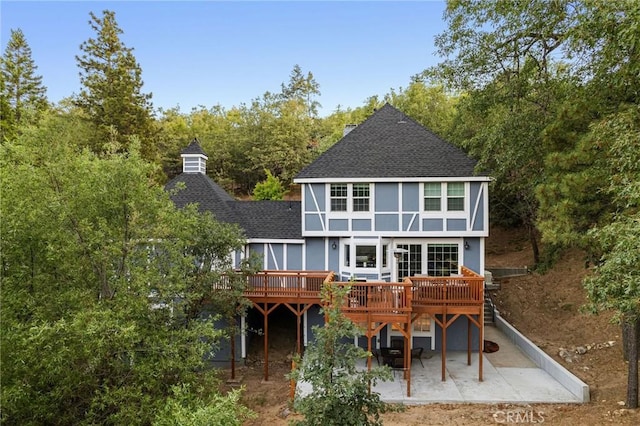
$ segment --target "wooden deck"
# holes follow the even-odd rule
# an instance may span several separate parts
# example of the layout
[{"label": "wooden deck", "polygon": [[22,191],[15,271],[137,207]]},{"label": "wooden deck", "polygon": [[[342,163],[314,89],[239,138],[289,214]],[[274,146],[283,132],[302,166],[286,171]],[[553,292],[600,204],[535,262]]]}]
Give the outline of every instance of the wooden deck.
[{"label": "wooden deck", "polygon": [[[409,313],[427,313],[431,314],[458,313],[477,313],[477,309],[484,304],[484,278],[463,266],[461,276],[451,277],[437,277],[419,276],[409,277],[400,283],[392,283],[381,281],[359,282],[344,282],[339,284],[350,287],[350,291],[342,310],[351,318],[363,318],[370,313],[379,316],[397,320]],[[249,277],[244,295],[254,303],[298,303],[321,304],[321,291],[323,283],[333,281],[334,275],[332,271],[285,271],[265,270]]]},{"label": "wooden deck", "polygon": [[[344,315],[362,327],[368,342],[368,351],[372,350],[372,340],[385,326],[392,324],[404,337],[405,356],[404,365],[410,367],[410,348],[412,323],[423,315],[429,315],[442,331],[442,380],[445,380],[447,328],[461,316],[466,316],[468,321],[468,364],[471,364],[471,326],[479,328],[479,380],[482,380],[482,360],[484,293],[484,277],[462,266],[460,276],[437,277],[423,276],[406,277],[402,283],[376,282],[350,282],[336,283],[350,288],[345,300],[341,301]],[[334,273],[330,271],[287,271],[265,270],[248,277],[244,294],[264,316],[265,348],[265,380],[268,380],[268,315],[283,304],[297,317],[297,351],[301,351],[300,332],[302,315],[313,306],[322,304],[321,293],[323,283],[334,281]],[[404,367],[407,383],[407,392],[410,396],[410,368]],[[218,283],[217,290],[224,290],[226,284]]]},{"label": "wooden deck", "polygon": [[333,280],[333,273],[329,271],[279,271],[265,270],[248,277],[247,287],[244,292],[245,296],[255,303],[303,303],[320,304],[320,293],[324,282]]}]

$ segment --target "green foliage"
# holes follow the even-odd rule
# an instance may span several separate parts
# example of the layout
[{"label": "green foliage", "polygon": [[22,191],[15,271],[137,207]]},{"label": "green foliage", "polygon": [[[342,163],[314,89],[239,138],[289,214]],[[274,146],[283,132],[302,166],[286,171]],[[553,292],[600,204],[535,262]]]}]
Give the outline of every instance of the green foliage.
[{"label": "green foliage", "polygon": [[11,31],[11,36],[6,46],[4,54],[0,61],[0,67],[2,84],[0,93],[2,105],[2,127],[4,136],[13,134],[20,125],[36,122],[42,112],[47,109],[46,90],[42,83],[42,76],[35,75],[37,68],[32,58],[31,50],[22,31],[19,29]]},{"label": "green foliage", "polygon": [[192,398],[193,393],[185,385],[173,387],[174,396],[169,398],[166,405],[153,422],[153,426],[241,426],[246,421],[256,418],[256,415],[240,403],[241,389],[232,390],[227,396],[213,395],[210,401]]},{"label": "green foliage", "polygon": [[306,108],[306,113],[309,118],[316,117],[318,113],[318,109],[321,105],[314,97],[320,95],[319,85],[315,80],[313,74],[308,72],[306,77],[297,63],[293,69],[290,75],[289,83],[285,86],[284,82],[281,86],[281,96],[286,100],[302,100]]},{"label": "green foliage", "polygon": [[214,327],[214,318],[194,314],[191,310],[196,301],[212,296],[212,285],[199,280],[200,253],[193,249],[199,238],[208,238],[211,263],[226,266],[229,252],[237,247],[242,236],[192,209],[176,210],[165,191],[153,183],[154,168],[139,157],[137,140],[132,139],[128,153],[109,153],[99,157],[78,148],[77,129],[69,118],[53,116],[1,146],[0,180],[2,187],[1,251],[2,255],[2,319],[0,336],[2,349],[1,401],[3,422],[10,424],[150,424],[161,419],[182,418],[180,407],[193,407],[197,413],[221,411],[242,420],[247,411],[235,406],[237,395],[219,396],[216,375],[205,363],[224,335]]},{"label": "green foliage", "polygon": [[637,2],[574,0],[518,2],[498,2],[483,0],[474,2],[450,1],[444,14],[449,29],[436,38],[439,54],[450,57],[427,73],[466,93],[458,105],[458,114],[454,120],[452,138],[479,159],[479,166],[494,177],[491,194],[492,217],[522,224],[529,230],[537,264],[541,258],[536,247],[539,230],[551,250],[570,245],[591,249],[586,233],[592,227],[606,222],[611,212],[610,193],[603,190],[612,159],[607,149],[608,140],[595,140],[591,135],[591,125],[609,114],[615,114],[622,102],[637,104],[640,72],[637,46],[640,41],[640,7]]},{"label": "green foliage", "polygon": [[143,82],[141,77],[142,71],[133,54],[133,49],[125,46],[120,39],[122,32],[116,21],[114,12],[105,10],[101,19],[91,11],[89,24],[97,36],[82,43],[80,47],[82,54],[75,57],[80,71],[80,80],[82,88],[75,102],[87,115],[92,123],[96,126],[97,134],[90,149],[99,153],[109,150],[102,145],[113,134],[124,151],[128,149],[130,137],[136,135],[140,137],[142,142],[141,153],[145,159],[155,159],[157,154],[152,137],[155,132],[152,117],[151,94],[142,93]]},{"label": "green foliage", "polygon": [[456,99],[445,92],[443,85],[432,85],[428,86],[418,78],[414,78],[406,89],[401,88],[397,90],[391,89],[391,92],[385,96],[385,100],[400,110],[413,119],[442,137],[445,137],[447,133],[451,130],[455,109]]},{"label": "green foliage", "polygon": [[380,415],[391,408],[380,400],[379,394],[370,391],[370,386],[376,384],[378,380],[391,380],[391,373],[387,367],[377,367],[369,371],[356,369],[356,360],[369,358],[372,354],[353,344],[353,337],[360,334],[358,327],[342,314],[340,301],[345,300],[348,289],[332,282],[324,285],[321,294],[324,304],[325,326],[316,326],[312,329],[316,340],[308,346],[302,361],[298,358],[295,362],[301,367],[292,372],[290,377],[297,382],[304,381],[310,384],[313,390],[307,395],[297,395],[295,408],[305,416],[305,420],[295,423],[299,425],[382,425]]},{"label": "green foliage", "polygon": [[610,155],[612,160],[607,189],[613,200],[616,212],[610,219],[610,223],[594,228],[589,235],[591,244],[595,245],[602,254],[595,274],[587,278],[585,282],[592,310],[613,309],[623,316],[640,317],[640,152],[637,145],[640,137],[640,107],[636,105],[626,109],[595,126],[591,132],[594,139],[611,141]]},{"label": "green foliage", "polygon": [[270,171],[265,169],[266,176],[267,176],[265,180],[256,184],[253,193],[253,200],[283,200],[286,191],[279,179],[273,175]]}]

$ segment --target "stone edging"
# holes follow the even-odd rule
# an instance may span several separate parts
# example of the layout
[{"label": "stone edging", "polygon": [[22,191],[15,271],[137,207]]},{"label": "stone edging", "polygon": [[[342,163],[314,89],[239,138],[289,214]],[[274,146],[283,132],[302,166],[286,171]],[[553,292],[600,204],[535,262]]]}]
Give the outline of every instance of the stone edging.
[{"label": "stone edging", "polygon": [[499,312],[495,309],[495,326],[499,329],[540,368],[545,371],[560,383],[579,399],[583,403],[590,402],[590,397],[589,386],[569,371],[538,347],[504,319],[500,316]]}]

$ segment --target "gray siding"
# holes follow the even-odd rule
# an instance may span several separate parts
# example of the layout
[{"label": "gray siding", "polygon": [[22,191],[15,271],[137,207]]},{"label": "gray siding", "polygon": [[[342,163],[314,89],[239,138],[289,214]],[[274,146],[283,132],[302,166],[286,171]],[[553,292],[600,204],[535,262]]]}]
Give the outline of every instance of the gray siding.
[{"label": "gray siding", "polygon": [[466,231],[467,222],[466,219],[448,219],[446,220],[447,226],[447,231]]},{"label": "gray siding", "polygon": [[402,186],[402,207],[403,211],[414,211],[416,212],[420,210],[420,203],[422,198],[419,192],[419,183],[404,183]]},{"label": "gray siding", "polygon": [[333,219],[329,220],[329,230],[334,231],[346,231],[348,230],[349,222],[347,219]]},{"label": "gray siding", "polygon": [[[485,212],[487,208],[483,195],[480,191],[482,187],[482,184],[477,182],[472,182],[470,185],[470,214],[473,215],[476,204],[478,204],[478,209],[475,212],[475,217],[471,216],[472,230],[475,231],[484,231],[484,226]],[[481,197],[478,203],[478,197]]]},{"label": "gray siding", "polygon": [[313,342],[315,340],[315,336],[313,332],[313,326],[322,326],[324,323],[324,315],[319,313],[320,307],[315,305],[308,309],[307,314],[307,333],[309,342]]},{"label": "gray siding", "polygon": [[394,183],[379,183],[375,185],[375,204],[374,208],[375,212],[398,212],[398,184]]},{"label": "gray siding", "polygon": [[424,231],[443,231],[443,220],[441,219],[424,219],[423,222],[423,227]]},{"label": "gray siding", "polygon": [[324,213],[320,216],[317,214],[305,214],[305,224],[306,230],[311,231],[323,231],[323,221],[326,221]]},{"label": "gray siding", "polygon": [[269,244],[267,247],[267,269],[274,270],[281,270],[286,269],[284,263],[284,252],[282,244]]},{"label": "gray siding", "polygon": [[353,219],[352,222],[352,230],[355,231],[371,231],[372,229],[371,220],[369,219]]},{"label": "gray siding", "polygon": [[419,231],[420,224],[420,220],[418,216],[415,214],[403,214],[402,232],[403,231],[409,231],[414,232]]},{"label": "gray siding", "polygon": [[484,271],[481,268],[481,258],[482,254],[481,249],[481,238],[465,238],[465,242],[469,244],[469,249],[464,249],[464,266],[468,267],[480,275],[484,275]]},{"label": "gray siding", "polygon": [[375,231],[398,231],[398,214],[377,214],[375,218]]},{"label": "gray siding", "polygon": [[306,270],[325,270],[325,242],[324,238],[306,238]]},{"label": "gray siding", "polygon": [[[319,207],[321,212],[326,211],[325,188],[325,184],[308,184],[304,186],[305,201],[304,212],[317,212]],[[315,195],[315,201],[313,200]],[[317,206],[315,205],[317,200]],[[312,189],[313,191],[313,196],[312,193]]]},{"label": "gray siding", "polygon": [[303,270],[303,260],[302,256],[303,250],[303,246],[300,244],[287,244],[287,269],[292,270]]}]

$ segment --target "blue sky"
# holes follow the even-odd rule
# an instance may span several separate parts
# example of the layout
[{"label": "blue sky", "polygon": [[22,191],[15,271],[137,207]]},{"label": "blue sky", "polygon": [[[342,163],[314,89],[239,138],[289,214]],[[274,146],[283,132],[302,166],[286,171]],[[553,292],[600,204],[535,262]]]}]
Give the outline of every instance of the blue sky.
[{"label": "blue sky", "polygon": [[189,112],[192,107],[221,105],[227,109],[261,96],[267,91],[279,92],[281,83],[286,82],[295,64],[299,64],[304,73],[311,71],[320,86],[321,115],[328,115],[338,106],[354,108],[362,105],[369,96],[386,94],[392,88],[407,87],[411,76],[440,61],[435,55],[434,36],[445,29],[442,16],[445,5],[443,1],[312,2],[308,1],[270,2],[224,1],[106,1],[45,2],[1,0],[0,7],[1,44],[3,53],[12,29],[21,28],[27,40],[51,102],[56,102],[79,91],[80,85],[75,56],[80,53],[79,44],[95,35],[88,24],[90,11],[100,15],[104,9],[114,10],[117,22],[124,33],[121,37],[126,46],[131,48],[143,71],[144,92],[153,94],[152,102],[156,109],[179,106],[182,112]]}]

